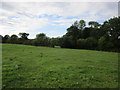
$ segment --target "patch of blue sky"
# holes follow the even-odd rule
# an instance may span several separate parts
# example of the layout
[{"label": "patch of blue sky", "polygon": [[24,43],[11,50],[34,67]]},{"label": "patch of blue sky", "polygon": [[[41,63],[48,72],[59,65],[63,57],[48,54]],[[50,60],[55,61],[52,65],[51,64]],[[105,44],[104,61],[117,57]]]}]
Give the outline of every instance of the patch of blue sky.
[{"label": "patch of blue sky", "polygon": [[[49,37],[57,36],[61,36],[65,34],[66,32],[66,27],[59,27],[58,29],[58,26],[54,26],[48,25],[48,26],[41,28],[39,28],[35,31],[38,33],[44,33]],[[54,31],[57,32],[56,34],[52,36],[48,34]]]},{"label": "patch of blue sky", "polygon": [[69,17],[65,17],[65,19],[78,19],[80,17],[78,16],[67,16]]},{"label": "patch of blue sky", "polygon": [[63,23],[61,22],[54,22],[51,24],[55,24],[58,25]]},{"label": "patch of blue sky", "polygon": [[13,18],[20,18],[17,16],[8,16],[8,18],[12,19]]},{"label": "patch of blue sky", "polygon": [[86,13],[88,12],[85,12],[80,15],[76,16],[69,16],[64,18],[67,19],[74,19],[79,20],[83,20],[87,17],[88,17],[90,16]]},{"label": "patch of blue sky", "polygon": [[36,16],[39,18],[48,18],[53,20],[61,18],[63,16],[55,15],[44,14],[42,15]]},{"label": "patch of blue sky", "polygon": [[59,26],[59,29],[58,26],[53,26],[49,25],[47,26],[39,29],[36,31],[41,31],[46,32],[55,30],[60,31],[66,31],[66,27]]},{"label": "patch of blue sky", "polygon": [[[80,16],[78,16],[78,18],[79,20],[85,20],[86,21],[87,19],[89,19],[89,21],[87,21],[87,24],[89,21],[95,21],[99,23],[103,23],[105,20],[100,18],[100,20],[93,20],[92,16],[91,18],[89,18],[90,15],[89,14],[80,15]],[[99,17],[101,15],[98,13],[93,15],[93,16]],[[106,20],[108,20],[106,19]],[[86,12],[87,13],[87,12]],[[99,19],[99,18],[98,18]]]},{"label": "patch of blue sky", "polygon": [[99,23],[104,23],[106,21],[100,20],[96,21]]}]

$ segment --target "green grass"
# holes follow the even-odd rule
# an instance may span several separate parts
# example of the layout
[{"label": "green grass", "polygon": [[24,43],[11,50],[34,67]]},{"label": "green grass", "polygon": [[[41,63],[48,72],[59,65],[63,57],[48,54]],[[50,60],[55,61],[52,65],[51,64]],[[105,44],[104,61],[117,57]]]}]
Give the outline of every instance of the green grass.
[{"label": "green grass", "polygon": [[117,88],[118,86],[118,53],[108,52],[97,51],[87,50],[64,49],[59,48],[39,47],[22,45],[8,44],[3,44],[3,54],[2,58],[3,64],[2,63],[3,71],[3,88]]}]

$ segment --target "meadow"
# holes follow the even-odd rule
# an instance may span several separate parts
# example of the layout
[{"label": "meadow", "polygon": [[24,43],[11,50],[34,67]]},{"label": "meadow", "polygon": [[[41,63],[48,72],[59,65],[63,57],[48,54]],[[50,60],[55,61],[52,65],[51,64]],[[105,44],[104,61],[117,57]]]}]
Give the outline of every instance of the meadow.
[{"label": "meadow", "polygon": [[93,50],[71,49],[56,48],[44,47],[39,47],[23,45],[11,44],[3,44],[2,47],[2,74],[3,74],[2,78],[3,84],[3,88],[117,88],[118,86],[118,53],[112,52],[97,51]]}]

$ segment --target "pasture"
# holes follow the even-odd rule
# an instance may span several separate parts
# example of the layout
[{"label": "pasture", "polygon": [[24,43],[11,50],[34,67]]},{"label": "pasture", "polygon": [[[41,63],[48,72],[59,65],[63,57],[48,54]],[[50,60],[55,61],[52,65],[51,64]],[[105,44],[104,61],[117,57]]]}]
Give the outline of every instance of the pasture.
[{"label": "pasture", "polygon": [[118,86],[118,53],[88,50],[67,49],[59,48],[41,47],[29,46],[25,45],[7,44],[3,44],[2,47],[2,69],[3,79],[2,77],[3,84],[3,88],[117,88]]}]

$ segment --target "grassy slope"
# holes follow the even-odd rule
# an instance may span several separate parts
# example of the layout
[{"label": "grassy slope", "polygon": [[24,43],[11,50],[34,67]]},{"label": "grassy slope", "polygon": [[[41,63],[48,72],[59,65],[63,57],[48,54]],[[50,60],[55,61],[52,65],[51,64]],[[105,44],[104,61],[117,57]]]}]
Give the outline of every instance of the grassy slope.
[{"label": "grassy slope", "polygon": [[3,87],[12,88],[16,88],[14,87],[21,88],[38,88],[42,87],[43,88],[47,87],[49,88],[54,87],[59,88],[57,87],[70,88],[68,87],[77,88],[88,88],[86,87],[95,88],[102,88],[102,87],[106,88],[108,87],[113,88],[118,87],[117,82],[118,84],[118,76],[117,72],[118,64],[118,53],[106,52],[88,50],[84,50],[64,49],[56,48],[42,47],[38,47],[21,45],[3,44]]}]

